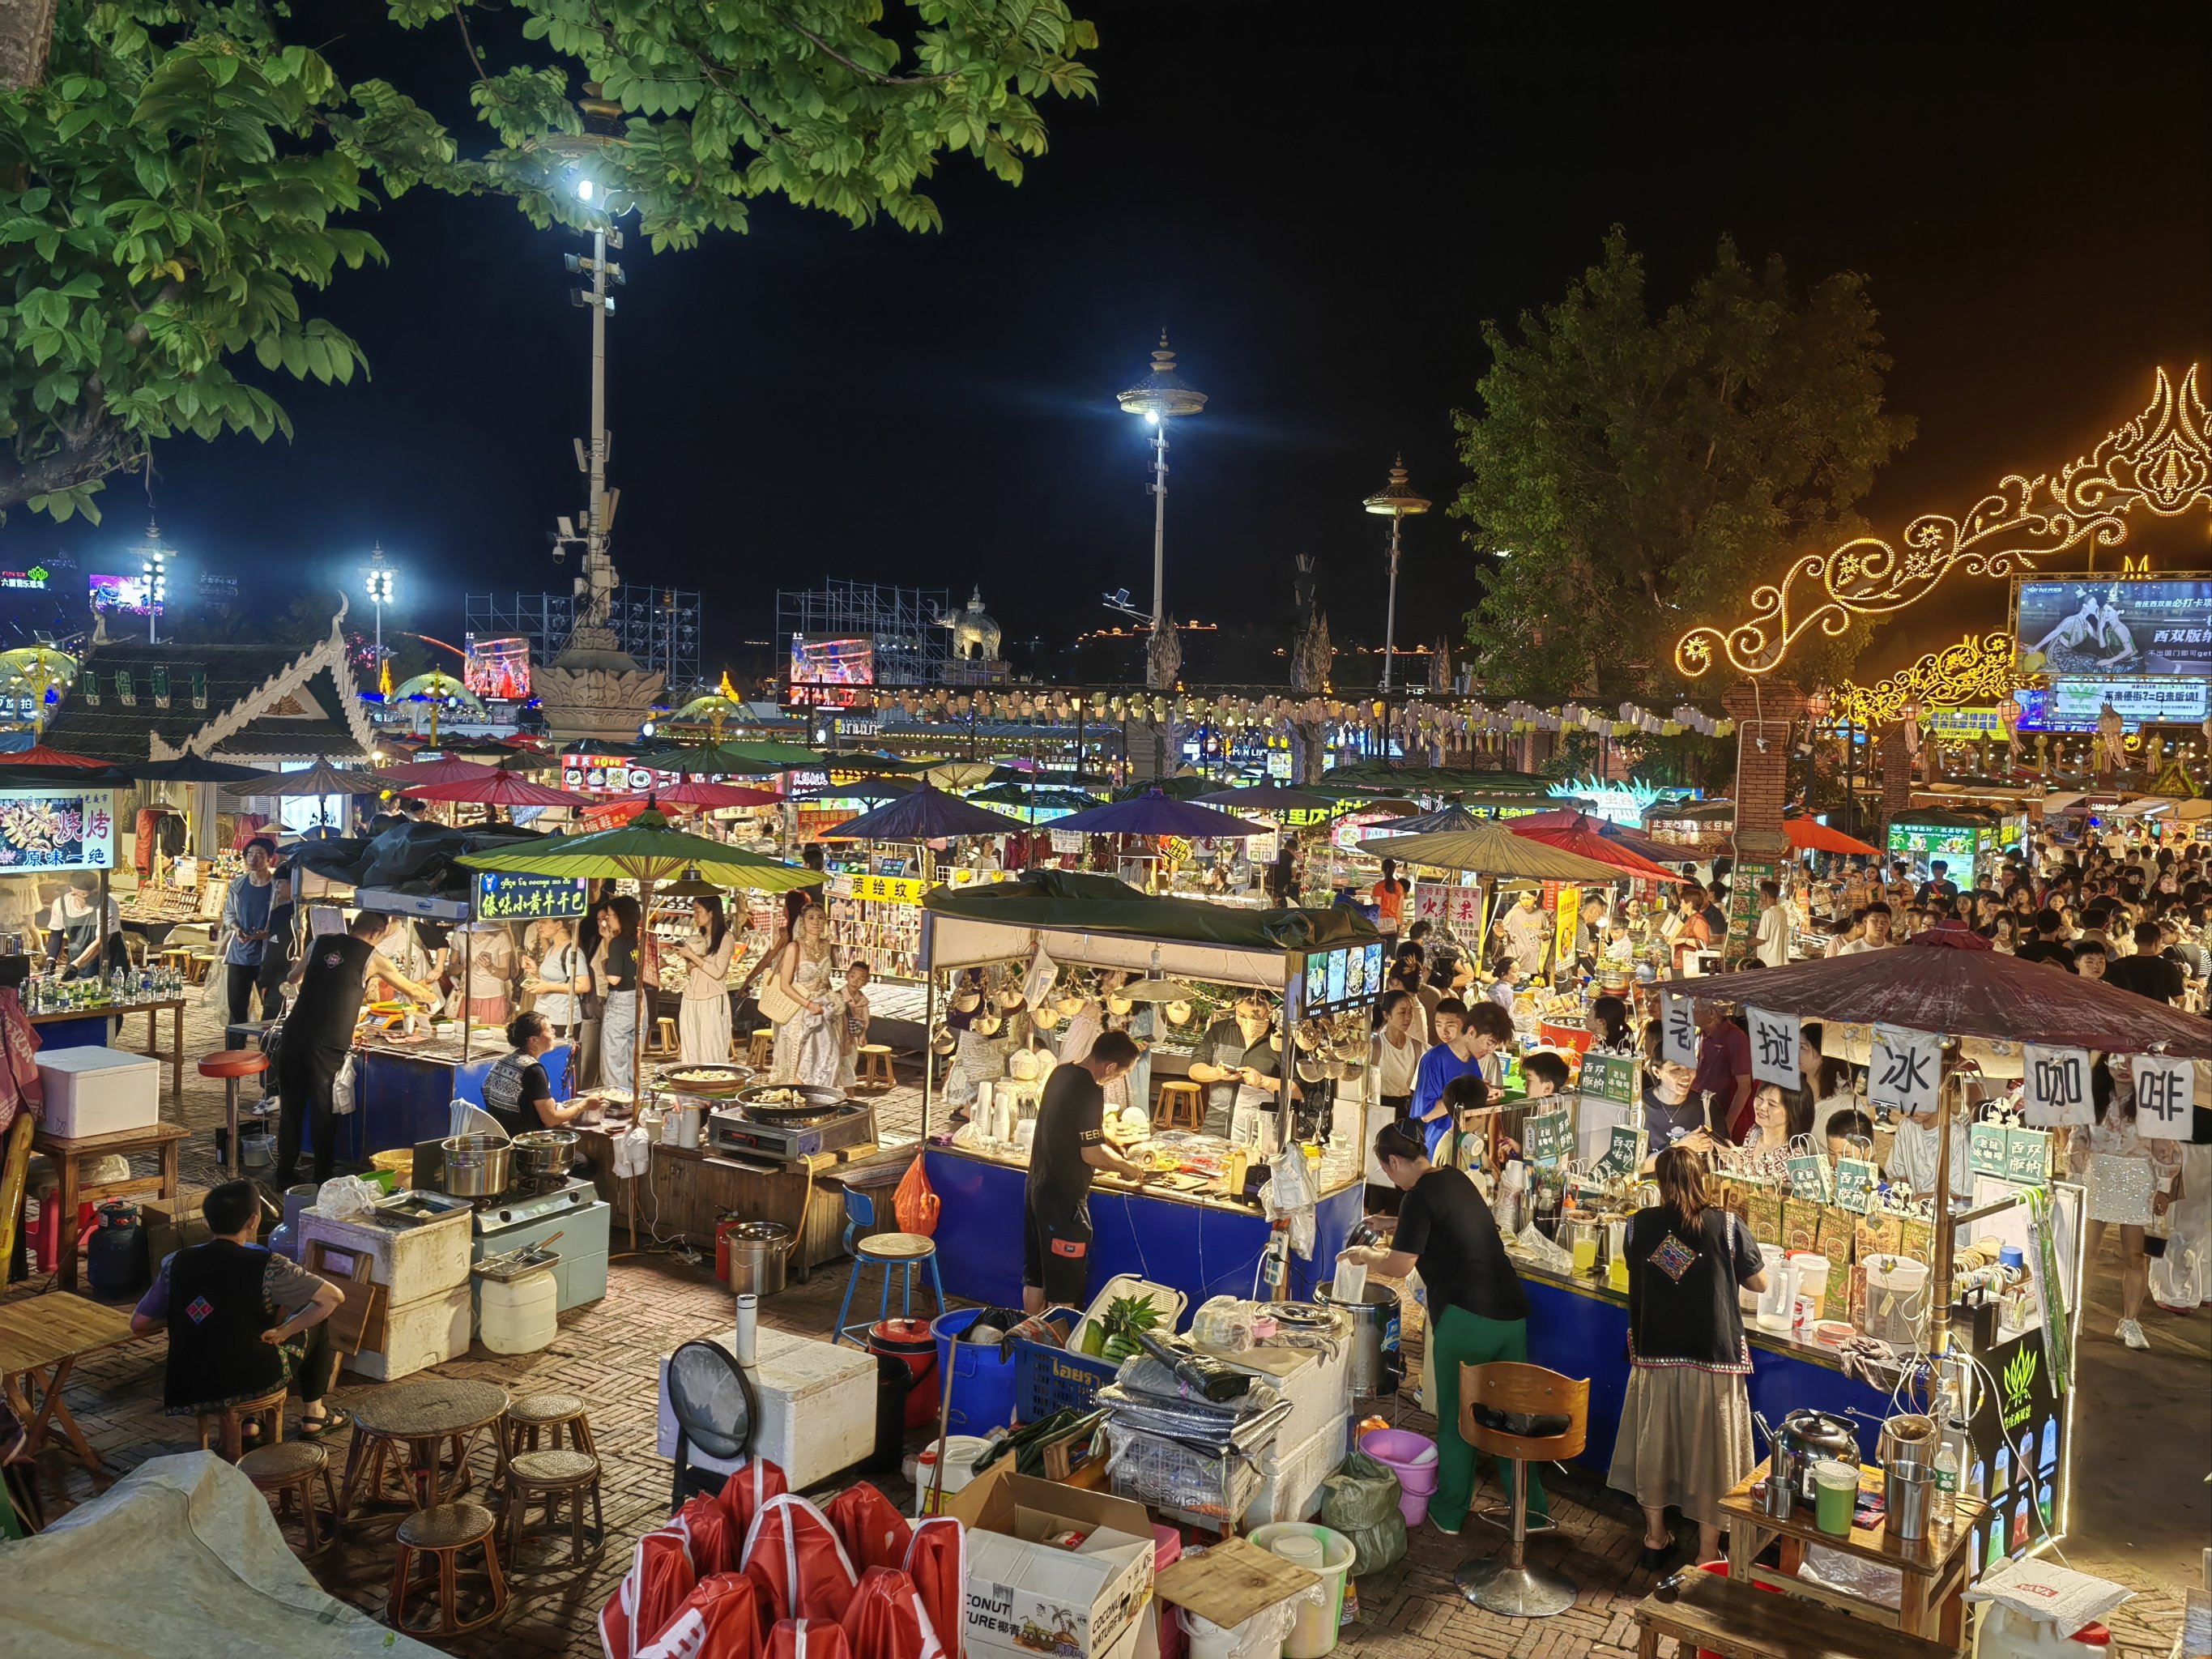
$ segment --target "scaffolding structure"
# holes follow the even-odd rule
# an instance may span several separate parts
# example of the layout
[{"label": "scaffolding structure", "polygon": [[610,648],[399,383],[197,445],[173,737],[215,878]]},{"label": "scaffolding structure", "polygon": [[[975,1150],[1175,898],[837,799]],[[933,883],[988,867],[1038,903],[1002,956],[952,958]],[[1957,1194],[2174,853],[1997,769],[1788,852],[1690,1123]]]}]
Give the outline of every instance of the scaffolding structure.
[{"label": "scaffolding structure", "polygon": [[777,592],[777,643],[787,663],[792,639],[797,635],[864,637],[872,641],[874,684],[896,685],[925,685],[940,684],[951,660],[951,631],[936,619],[952,611],[951,590],[906,588],[828,578],[821,588]]},{"label": "scaffolding structure", "polygon": [[[702,683],[702,608],[699,592],[624,583],[612,594],[608,625],[617,635],[622,648],[644,668],[663,672],[669,690],[678,691]],[[532,662],[543,665],[568,644],[574,626],[575,599],[570,593],[471,593],[465,596],[465,629],[477,638],[520,637],[529,640]]]}]

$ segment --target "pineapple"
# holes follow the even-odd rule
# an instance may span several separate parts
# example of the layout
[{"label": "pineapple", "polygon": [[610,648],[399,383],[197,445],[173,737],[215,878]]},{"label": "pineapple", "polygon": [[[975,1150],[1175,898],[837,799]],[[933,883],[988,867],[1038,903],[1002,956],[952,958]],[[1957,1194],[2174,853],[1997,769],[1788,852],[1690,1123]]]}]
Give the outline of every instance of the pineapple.
[{"label": "pineapple", "polygon": [[1160,1323],[1160,1311],[1145,1294],[1129,1294],[1111,1299],[1100,1322],[1103,1339],[1100,1352],[1101,1358],[1117,1362],[1131,1358],[1139,1351],[1135,1333],[1153,1331]]}]

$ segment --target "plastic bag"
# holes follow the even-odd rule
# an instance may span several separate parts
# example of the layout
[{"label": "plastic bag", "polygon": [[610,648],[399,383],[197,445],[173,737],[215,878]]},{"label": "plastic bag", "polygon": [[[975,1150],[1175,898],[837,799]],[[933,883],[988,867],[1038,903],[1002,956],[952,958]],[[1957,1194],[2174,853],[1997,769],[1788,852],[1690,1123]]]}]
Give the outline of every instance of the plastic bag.
[{"label": "plastic bag", "polygon": [[382,1194],[380,1188],[355,1176],[332,1176],[320,1185],[313,1207],[319,1216],[332,1219],[343,1219],[368,1212]]},{"label": "plastic bag", "polygon": [[1574,1271],[1571,1255],[1531,1223],[1515,1237],[1512,1249],[1537,1265],[1557,1273],[1568,1274]]},{"label": "plastic bag", "polygon": [[2165,1254],[2148,1263],[2148,1289],[2153,1298],[2166,1311],[2185,1315],[2192,1313],[2212,1291],[2203,1255],[2197,1246],[2170,1238]]},{"label": "plastic bag", "polygon": [[1902,1587],[1902,1570],[1863,1560],[1814,1543],[1807,1547],[1797,1573],[1799,1578],[1893,1609],[1900,1605]]},{"label": "plastic bag", "polygon": [[338,1115],[351,1115],[356,1106],[355,1076],[356,1057],[349,1052],[333,1079],[331,1095],[333,1114]]},{"label": "plastic bag", "polygon": [[1363,1452],[1353,1452],[1322,1482],[1322,1522],[1352,1540],[1356,1552],[1351,1571],[1355,1577],[1395,1565],[1405,1553],[1407,1541],[1406,1524],[1399,1506],[1401,1489],[1397,1476],[1387,1466]]},{"label": "plastic bag", "polygon": [[1997,1601],[2031,1619],[2051,1623],[2061,1638],[2069,1638],[2087,1624],[2100,1620],[2134,1593],[2120,1585],[2039,1559],[2003,1562],[1963,1593],[1966,1601]]},{"label": "plastic bag", "polygon": [[927,1176],[922,1158],[916,1157],[897,1186],[893,1200],[893,1212],[902,1231],[923,1237],[933,1237],[939,1218],[940,1200]]},{"label": "plastic bag", "polygon": [[1264,1213],[1270,1221],[1288,1219],[1291,1248],[1299,1257],[1312,1259],[1316,1236],[1316,1206],[1317,1200],[1309,1165],[1303,1152],[1294,1145],[1279,1152],[1270,1164],[1271,1178],[1259,1193]]}]

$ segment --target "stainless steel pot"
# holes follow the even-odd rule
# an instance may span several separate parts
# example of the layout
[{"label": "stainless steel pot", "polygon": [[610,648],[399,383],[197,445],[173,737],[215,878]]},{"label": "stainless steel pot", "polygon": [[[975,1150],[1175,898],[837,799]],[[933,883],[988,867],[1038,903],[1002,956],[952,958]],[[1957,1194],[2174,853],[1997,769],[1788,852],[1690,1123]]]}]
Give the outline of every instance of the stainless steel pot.
[{"label": "stainless steel pot", "polygon": [[774,1295],[786,1287],[788,1255],[796,1241],[793,1229],[784,1224],[754,1220],[731,1229],[727,1236],[731,1285],[733,1294]]},{"label": "stainless steel pot", "polygon": [[1400,1312],[1396,1293],[1371,1281],[1364,1286],[1358,1300],[1340,1299],[1333,1294],[1333,1283],[1321,1285],[1315,1294],[1317,1303],[1341,1310],[1351,1321],[1352,1334],[1350,1380],[1355,1398],[1370,1398],[1384,1392],[1391,1378],[1392,1356],[1399,1346]]},{"label": "stainless steel pot", "polygon": [[449,1195],[467,1198],[496,1196],[505,1191],[509,1181],[511,1144],[507,1138],[483,1132],[446,1138],[439,1143],[443,1158],[442,1188]]},{"label": "stainless steel pot", "polygon": [[510,1144],[514,1174],[525,1182],[548,1183],[566,1178],[576,1136],[568,1130],[548,1130],[532,1131],[514,1138]]}]

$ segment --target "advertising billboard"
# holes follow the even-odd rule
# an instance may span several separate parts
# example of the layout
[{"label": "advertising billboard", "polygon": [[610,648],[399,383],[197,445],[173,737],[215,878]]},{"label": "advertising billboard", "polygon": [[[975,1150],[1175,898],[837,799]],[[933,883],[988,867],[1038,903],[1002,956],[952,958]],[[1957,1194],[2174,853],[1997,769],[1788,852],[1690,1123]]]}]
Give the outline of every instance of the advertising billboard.
[{"label": "advertising billboard", "polygon": [[113,867],[115,830],[112,791],[58,792],[32,788],[0,790],[0,869],[52,871],[97,870]]},{"label": "advertising billboard", "polygon": [[525,702],[530,697],[529,641],[522,636],[480,640],[468,635],[463,679],[468,690],[481,698]]},{"label": "advertising billboard", "polygon": [[2014,633],[2020,652],[2041,653],[2045,672],[2055,679],[2212,676],[2212,574],[2193,574],[2185,577],[2118,580],[2086,577],[2018,580],[2014,586]]},{"label": "advertising billboard", "polygon": [[787,704],[821,708],[867,707],[872,701],[868,690],[875,682],[873,641],[866,636],[795,633],[791,639]]},{"label": "advertising billboard", "polygon": [[150,610],[159,614],[161,607],[151,601],[151,578],[143,574],[117,575],[94,573],[88,575],[92,605],[94,611],[145,615]]},{"label": "advertising billboard", "polygon": [[2200,724],[2212,709],[2208,701],[2208,682],[2201,678],[2059,678],[2048,688],[2024,688],[2014,694],[2022,711],[2018,725],[2023,732],[2094,732],[2104,703],[2109,701],[2124,720],[2126,731],[2134,732],[2145,723]]}]

